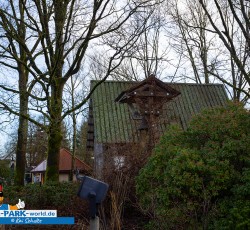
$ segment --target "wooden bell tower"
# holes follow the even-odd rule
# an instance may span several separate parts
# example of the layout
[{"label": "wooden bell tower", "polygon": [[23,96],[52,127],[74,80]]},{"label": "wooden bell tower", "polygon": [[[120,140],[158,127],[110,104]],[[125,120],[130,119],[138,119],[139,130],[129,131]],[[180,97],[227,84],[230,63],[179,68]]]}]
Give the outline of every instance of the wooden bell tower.
[{"label": "wooden bell tower", "polygon": [[153,75],[151,75],[143,81],[139,83],[127,90],[122,92],[114,101],[122,103],[127,103],[131,110],[131,115],[133,119],[141,120],[141,123],[138,128],[140,130],[146,130],[147,132],[149,142],[149,146],[153,147],[157,139],[158,139],[159,133],[157,130],[157,125],[159,117],[162,113],[163,105],[174,98],[180,94],[180,92],[174,89],[158,79]]}]

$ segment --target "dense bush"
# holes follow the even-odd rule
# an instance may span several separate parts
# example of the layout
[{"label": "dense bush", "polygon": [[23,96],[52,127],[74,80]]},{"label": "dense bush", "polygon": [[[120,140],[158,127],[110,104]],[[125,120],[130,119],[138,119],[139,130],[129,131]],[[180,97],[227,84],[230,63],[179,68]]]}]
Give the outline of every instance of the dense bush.
[{"label": "dense bush", "polygon": [[42,208],[50,206],[64,206],[71,202],[72,196],[76,196],[79,185],[80,184],[64,182],[66,183],[58,183],[53,182],[42,185],[38,184],[28,184],[24,187],[16,186],[4,186],[4,194],[5,198],[9,200],[9,202],[13,203],[17,202],[19,198],[26,201],[26,207],[31,208]]},{"label": "dense bush", "polygon": [[3,182],[7,180],[9,182],[11,178],[11,171],[9,165],[9,161],[5,160],[0,160],[0,182]]},{"label": "dense bush", "polygon": [[160,142],[156,147],[153,154],[146,165],[141,171],[137,179],[137,194],[141,204],[145,211],[149,212],[154,218],[150,225],[159,229],[246,229],[250,227],[250,134],[250,113],[239,104],[231,103],[224,107],[209,109],[205,110],[200,114],[193,118],[191,122],[188,130],[184,131],[175,126],[170,127],[167,133],[162,137]]},{"label": "dense bush", "polygon": [[79,183],[66,182],[62,183],[57,182],[51,182],[40,186],[40,184],[28,184],[24,187],[18,186],[4,186],[4,196],[5,198],[4,203],[8,203],[12,205],[18,204],[18,199],[24,200],[26,205],[25,208],[30,210],[33,209],[38,210],[47,209],[51,209],[58,210],[58,216],[73,216],[77,219],[82,217],[85,218],[88,216],[88,206],[87,202],[80,199],[77,195]]}]

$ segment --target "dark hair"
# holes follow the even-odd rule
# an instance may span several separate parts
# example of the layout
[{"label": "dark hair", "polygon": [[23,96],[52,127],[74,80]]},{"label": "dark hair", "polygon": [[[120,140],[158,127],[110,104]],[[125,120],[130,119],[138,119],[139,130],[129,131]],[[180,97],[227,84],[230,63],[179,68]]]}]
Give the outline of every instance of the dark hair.
[{"label": "dark hair", "polygon": [[3,192],[0,192],[0,197],[3,197]]}]

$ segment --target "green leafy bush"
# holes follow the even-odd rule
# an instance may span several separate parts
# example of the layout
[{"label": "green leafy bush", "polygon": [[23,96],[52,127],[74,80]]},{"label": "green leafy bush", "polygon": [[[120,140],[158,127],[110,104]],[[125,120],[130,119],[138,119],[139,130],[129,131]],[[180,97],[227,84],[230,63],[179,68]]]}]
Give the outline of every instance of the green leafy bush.
[{"label": "green leafy bush", "polygon": [[26,209],[43,209],[51,207],[61,207],[59,208],[67,207],[71,203],[73,198],[77,196],[77,193],[79,185],[78,183],[74,183],[66,182],[62,183],[56,182],[51,182],[40,186],[40,184],[28,184],[24,187],[16,186],[4,186],[4,196],[6,200],[11,204],[15,204],[20,199],[24,200],[26,204]]},{"label": "green leafy bush", "polygon": [[153,154],[137,178],[137,194],[144,210],[154,216],[158,225],[161,224],[160,229],[246,229],[249,225],[250,217],[249,213],[250,209],[249,195],[250,191],[249,177],[250,163],[250,114],[240,104],[230,103],[224,107],[203,110],[203,112],[192,119],[188,130],[183,131],[176,126],[170,127],[167,133],[162,137],[160,142],[156,147]]},{"label": "green leafy bush", "polygon": [[[57,210],[57,216],[62,216],[71,217],[71,216],[75,218],[75,224],[70,227],[76,229],[85,229],[88,224],[89,214],[88,202],[79,198],[77,195],[78,189],[80,185],[79,183],[71,182],[58,183],[54,182],[50,182],[40,186],[40,184],[28,184],[25,186],[12,186],[4,185],[4,203],[14,205],[18,203],[18,199],[25,200],[25,209],[30,210],[42,210],[46,209],[53,210]],[[69,226],[63,225],[52,225],[56,229],[69,229]],[[31,229],[43,229],[45,226],[30,225]],[[22,227],[20,226],[21,229],[25,228],[25,226]]]},{"label": "green leafy bush", "polygon": [[40,202],[40,204],[42,200],[42,203],[46,205],[61,206],[66,206],[70,203],[72,195],[76,195],[77,192],[76,187],[74,183],[70,183],[66,182],[62,183],[49,182],[51,183],[47,183],[40,187],[39,196]]},{"label": "green leafy bush", "polygon": [[0,182],[2,182],[10,180],[11,175],[11,171],[9,165],[9,161],[5,160],[0,160]]}]

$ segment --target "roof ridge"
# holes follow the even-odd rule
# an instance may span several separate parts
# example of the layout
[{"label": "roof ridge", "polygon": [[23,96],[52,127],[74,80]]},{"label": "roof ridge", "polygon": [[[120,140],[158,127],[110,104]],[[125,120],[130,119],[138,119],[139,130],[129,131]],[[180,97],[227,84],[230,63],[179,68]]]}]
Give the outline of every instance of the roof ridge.
[{"label": "roof ridge", "polygon": [[[91,167],[83,161],[76,156],[74,156],[76,160],[77,159],[78,160],[85,165],[91,169]],[[60,150],[60,151],[63,150],[63,149],[73,157],[73,155],[69,150],[64,147],[63,146]]]},{"label": "roof ridge", "polygon": [[[184,85],[186,85],[205,86],[203,85],[207,86],[222,85],[223,87],[223,84],[221,83],[201,83],[187,82],[189,83],[181,82],[169,82],[161,81],[166,84]],[[105,83],[127,83],[136,84],[141,82],[144,80],[140,81],[128,81],[122,80],[124,81],[109,80],[105,80],[107,81],[102,82],[102,84]],[[98,82],[102,80],[100,80],[91,80],[91,83]]]}]

